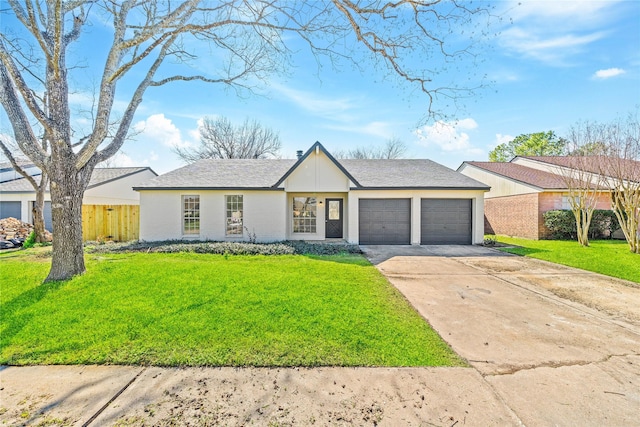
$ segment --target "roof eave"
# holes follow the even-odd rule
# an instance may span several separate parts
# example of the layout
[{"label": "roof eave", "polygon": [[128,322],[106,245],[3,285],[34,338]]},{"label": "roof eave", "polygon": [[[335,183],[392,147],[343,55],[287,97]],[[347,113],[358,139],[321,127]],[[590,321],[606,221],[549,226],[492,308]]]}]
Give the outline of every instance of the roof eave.
[{"label": "roof eave", "polygon": [[365,191],[374,190],[449,190],[472,191],[489,191],[491,187],[487,186],[479,187],[471,187],[449,186],[390,186],[386,187],[374,186],[370,187],[364,186],[359,187],[350,187],[350,190],[361,190]]},{"label": "roof eave", "polygon": [[148,170],[154,174],[155,176],[159,176],[149,167],[141,167],[139,170],[132,172],[113,178],[103,181],[87,186],[87,189],[90,189],[103,185],[122,179],[129,177],[142,172]]},{"label": "roof eave", "polygon": [[284,188],[266,187],[222,187],[200,186],[178,187],[174,186],[170,187],[133,187],[133,191],[160,191],[164,190],[171,191],[191,191],[198,190],[196,191],[208,190],[231,191],[229,190],[240,191],[242,190],[247,191],[251,190],[256,191],[258,190],[263,191],[284,191]]}]

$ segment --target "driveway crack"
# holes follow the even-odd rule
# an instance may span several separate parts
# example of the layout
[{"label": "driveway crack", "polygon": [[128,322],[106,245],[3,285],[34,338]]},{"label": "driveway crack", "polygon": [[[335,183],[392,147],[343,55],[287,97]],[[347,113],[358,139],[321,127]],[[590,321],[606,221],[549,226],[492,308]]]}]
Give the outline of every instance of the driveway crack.
[{"label": "driveway crack", "polygon": [[[586,366],[588,365],[604,363],[615,357],[640,356],[640,354],[634,353],[624,353],[622,354],[610,354],[598,360],[588,361],[580,360],[582,361],[567,361],[563,362],[557,361],[552,361],[529,365],[515,366],[510,369],[494,373],[489,373],[482,375],[487,377],[512,375],[522,371],[528,371],[540,368],[557,368],[577,366]],[[492,363],[489,361],[476,361],[470,360],[470,362],[483,363]]]}]

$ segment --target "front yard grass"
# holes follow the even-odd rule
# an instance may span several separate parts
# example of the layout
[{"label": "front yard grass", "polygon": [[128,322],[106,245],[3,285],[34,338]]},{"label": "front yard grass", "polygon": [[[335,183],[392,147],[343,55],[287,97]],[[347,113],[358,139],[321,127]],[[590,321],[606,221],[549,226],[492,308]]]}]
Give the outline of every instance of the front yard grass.
[{"label": "front yard grass", "polygon": [[502,236],[497,236],[497,242],[517,246],[512,248],[497,248],[506,252],[522,255],[582,269],[635,282],[640,284],[640,255],[631,253],[627,241],[615,240],[592,240],[589,247],[583,247],[575,241],[545,240],[532,240]]},{"label": "front yard grass", "polygon": [[164,254],[156,253],[87,254],[87,273],[66,282],[41,284],[48,271],[50,259],[33,249],[0,255],[0,268],[3,278],[0,296],[0,364],[123,364],[173,366],[453,366],[465,364],[372,265],[359,255],[308,256],[294,255],[270,256],[233,256],[187,253]]}]

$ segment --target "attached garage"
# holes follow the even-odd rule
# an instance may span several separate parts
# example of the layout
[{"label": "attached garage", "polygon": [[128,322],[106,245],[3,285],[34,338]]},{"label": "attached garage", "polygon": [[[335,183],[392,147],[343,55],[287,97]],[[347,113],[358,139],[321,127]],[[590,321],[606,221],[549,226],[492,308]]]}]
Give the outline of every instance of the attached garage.
[{"label": "attached garage", "polygon": [[421,245],[450,244],[462,244],[467,245],[472,244],[472,206],[471,199],[421,199]]},{"label": "attached garage", "polygon": [[411,199],[359,199],[359,243],[365,245],[407,245],[411,243]]},{"label": "attached garage", "polygon": [[22,221],[21,214],[21,201],[2,201],[0,204],[0,218],[5,218],[12,217]]}]

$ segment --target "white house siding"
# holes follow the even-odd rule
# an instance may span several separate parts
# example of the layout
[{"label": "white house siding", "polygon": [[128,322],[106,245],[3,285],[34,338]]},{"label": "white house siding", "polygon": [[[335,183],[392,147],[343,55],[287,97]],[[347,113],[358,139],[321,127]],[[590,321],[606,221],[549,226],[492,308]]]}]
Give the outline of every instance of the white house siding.
[{"label": "white house siding", "polygon": [[349,188],[349,180],[345,174],[321,151],[310,154],[291,174],[285,181],[284,187],[287,192],[346,192]]},{"label": "white house siding", "polygon": [[491,187],[490,191],[486,193],[484,197],[488,199],[490,198],[535,193],[541,192],[541,190],[529,185],[519,183],[512,180],[478,168],[465,163],[459,172],[469,177],[477,180]]},{"label": "white house siding", "polygon": [[442,199],[472,199],[472,244],[481,244],[484,239],[484,191],[480,190],[352,190],[349,194],[348,215],[348,234],[344,234],[349,243],[357,244],[359,240],[359,227],[358,223],[359,205],[359,199],[411,199],[411,245],[419,245],[421,240],[421,226],[420,219],[421,199],[425,198]]},{"label": "white house siding", "polygon": [[[226,212],[225,195],[243,195],[243,225],[247,227],[250,233],[254,233],[258,241],[265,242],[282,240],[286,239],[286,194],[282,191],[213,190],[140,190],[140,239],[146,241],[152,241],[184,239],[224,241],[246,241],[250,238],[245,230],[242,236],[226,236],[225,231]],[[182,199],[184,195],[200,195],[200,235],[183,235],[182,228]]]},{"label": "white house siding", "polygon": [[83,204],[88,205],[139,205],[140,194],[131,188],[138,185],[145,181],[157,176],[147,168],[140,172],[108,182],[86,190],[83,199]]}]

